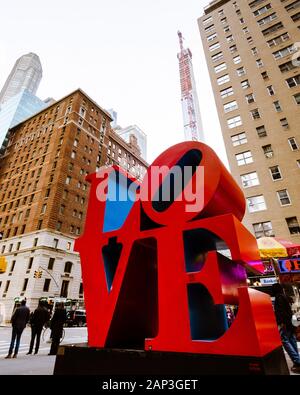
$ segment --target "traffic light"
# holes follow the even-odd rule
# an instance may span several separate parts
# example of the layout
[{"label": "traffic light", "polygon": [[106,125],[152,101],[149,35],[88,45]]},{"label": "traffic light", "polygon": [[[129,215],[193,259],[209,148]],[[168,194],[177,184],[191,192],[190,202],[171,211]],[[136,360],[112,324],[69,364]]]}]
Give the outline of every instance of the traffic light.
[{"label": "traffic light", "polygon": [[43,271],[35,271],[34,274],[34,278],[41,278],[42,276]]},{"label": "traffic light", "polygon": [[4,273],[6,271],[7,267],[7,262],[5,257],[3,256],[1,256],[0,259],[0,273]]}]

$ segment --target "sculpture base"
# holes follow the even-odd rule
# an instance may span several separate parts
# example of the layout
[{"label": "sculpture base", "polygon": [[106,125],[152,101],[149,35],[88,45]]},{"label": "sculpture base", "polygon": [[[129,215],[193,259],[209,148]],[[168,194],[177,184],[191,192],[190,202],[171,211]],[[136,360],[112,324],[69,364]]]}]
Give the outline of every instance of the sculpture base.
[{"label": "sculpture base", "polygon": [[256,357],[246,357],[215,355],[206,355],[186,353],[163,352],[136,350],[104,349],[92,348],[85,344],[69,345],[60,346],[56,360],[54,371],[54,375],[108,375],[106,376],[129,375],[133,376],[140,375],[151,375],[155,376],[177,375],[181,376],[200,375],[288,375],[289,373],[284,353],[281,347],[268,354],[262,358]]}]

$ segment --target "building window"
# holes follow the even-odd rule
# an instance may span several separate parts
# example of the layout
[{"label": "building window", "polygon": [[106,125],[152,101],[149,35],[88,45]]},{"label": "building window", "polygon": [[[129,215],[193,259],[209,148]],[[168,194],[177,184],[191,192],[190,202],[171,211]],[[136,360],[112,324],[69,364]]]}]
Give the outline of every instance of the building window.
[{"label": "building window", "polygon": [[293,137],[291,138],[288,139],[288,140],[290,147],[292,151],[295,151],[299,149],[298,144],[295,138]]},{"label": "building window", "polygon": [[300,169],[300,159],[298,159],[297,161],[297,165]]},{"label": "building window", "polygon": [[232,87],[228,87],[230,88],[225,89],[220,92],[221,96],[221,98],[225,98],[230,96],[234,94],[233,88]]},{"label": "building window", "polygon": [[51,280],[49,279],[45,279],[43,288],[43,292],[48,292],[50,287],[50,284]]},{"label": "building window", "polygon": [[72,151],[71,156],[72,159],[75,159],[76,157],[76,151]]},{"label": "building window", "polygon": [[22,289],[22,292],[25,292],[27,288],[28,282],[28,278],[25,278],[24,281]]},{"label": "building window", "polygon": [[207,37],[207,41],[210,42],[216,39],[217,38],[217,34],[215,33],[212,34]]},{"label": "building window", "polygon": [[254,102],[255,102],[255,98],[253,93],[249,94],[245,96],[246,100],[247,103],[250,104]]},{"label": "building window", "polygon": [[50,257],[49,259],[48,266],[48,270],[53,270],[55,259],[56,258]]},{"label": "building window", "polygon": [[80,283],[79,292],[79,296],[82,297],[83,295],[83,283]]},{"label": "building window", "polygon": [[33,248],[34,247],[36,247],[38,243],[38,238],[34,238]]},{"label": "building window", "polygon": [[277,195],[280,202],[280,205],[283,206],[291,205],[291,201],[287,190],[285,189],[283,190],[277,191]]},{"label": "building window", "polygon": [[267,87],[268,94],[271,96],[275,95],[275,91],[272,85],[271,85]]},{"label": "building window", "polygon": [[69,281],[65,280],[64,279],[62,283],[60,297],[66,298],[68,297],[68,293]]},{"label": "building window", "polygon": [[249,188],[255,186],[260,185],[260,184],[257,172],[252,172],[247,174],[241,175],[241,177],[243,188]]},{"label": "building window", "polygon": [[6,296],[7,293],[10,285],[10,281],[9,279],[6,283],[5,290],[4,288],[3,296]]},{"label": "building window", "polygon": [[214,67],[215,73],[218,73],[227,69],[227,67],[226,63],[222,63],[219,65]]},{"label": "building window", "polygon": [[246,199],[249,212],[252,213],[261,211],[266,210],[267,207],[266,206],[265,200],[263,195],[257,195],[259,196],[250,197]]},{"label": "building window", "polygon": [[235,110],[238,109],[238,105],[236,101],[234,101],[224,104],[224,112],[227,113]]},{"label": "building window", "polygon": [[250,84],[248,80],[244,80],[246,81],[242,81],[241,84],[242,89],[245,89],[250,88]]},{"label": "building window", "polygon": [[287,33],[285,33],[274,38],[268,41],[267,42],[268,46],[271,48],[277,45],[283,44],[282,43],[290,38],[289,33],[285,32]]},{"label": "building window", "polygon": [[64,272],[70,274],[72,270],[73,263],[68,261],[68,262],[65,263]]},{"label": "building window", "polygon": [[237,116],[232,118],[231,118],[227,120],[228,127],[231,129],[239,126],[243,124],[242,123],[241,116]]},{"label": "building window", "polygon": [[221,47],[220,43],[218,42],[214,44],[213,43],[210,47],[209,45],[209,50],[212,52],[217,49]]},{"label": "building window", "polygon": [[253,163],[253,159],[251,151],[247,151],[239,154],[236,154],[236,159],[239,167],[240,166],[248,164]]},{"label": "building window", "polygon": [[269,78],[268,74],[265,70],[262,74],[261,72],[261,75],[263,79],[264,80],[268,80]]},{"label": "building window", "polygon": [[66,248],[69,252],[71,249],[71,242],[67,242],[67,247]]},{"label": "building window", "polygon": [[261,117],[259,111],[259,109],[253,109],[255,110],[251,110],[250,113],[252,117],[254,120],[262,118]]},{"label": "building window", "polygon": [[287,118],[282,118],[284,119],[280,119],[281,126],[285,129],[288,129],[289,128],[289,124]]},{"label": "building window", "polygon": [[54,238],[53,241],[53,248],[57,249],[58,248],[58,244],[59,240]]},{"label": "building window", "polygon": [[299,223],[297,217],[289,217],[291,218],[286,218],[287,225],[289,229],[291,235],[298,234],[300,234],[300,228]]},{"label": "building window", "polygon": [[295,95],[294,94],[294,99],[297,105],[299,105],[300,103],[300,93],[299,93]]},{"label": "building window", "polygon": [[277,60],[294,53],[296,50],[295,46],[293,44],[291,45],[273,53],[274,58]]},{"label": "building window", "polygon": [[27,270],[30,270],[32,267],[34,259],[34,257],[30,257],[28,264]]},{"label": "building window", "polygon": [[230,79],[229,75],[225,75],[217,79],[218,86],[219,85],[221,85],[226,83],[230,81]]},{"label": "building window", "polygon": [[73,144],[76,148],[78,146],[79,142],[79,140],[77,139],[75,139]]},{"label": "building window", "polygon": [[239,68],[235,71],[237,71],[237,75],[240,76],[244,76],[246,73],[245,68],[243,67]]},{"label": "building window", "polygon": [[281,172],[279,166],[273,166],[269,168],[273,181],[281,180],[282,178]]},{"label": "building window", "polygon": [[68,185],[69,185],[71,181],[71,177],[69,176],[67,176],[66,179],[65,184]]},{"label": "building window", "polygon": [[269,145],[266,145],[262,147],[265,157],[268,159],[272,158],[274,155],[273,149],[271,144],[267,144]]},{"label": "building window", "polygon": [[267,136],[267,133],[264,125],[261,126],[256,128],[257,134],[259,138],[262,138]]},{"label": "building window", "polygon": [[11,266],[10,271],[10,275],[14,270],[15,266],[16,262],[17,261],[13,260]]},{"label": "building window", "polygon": [[231,54],[235,54],[233,53],[237,52],[237,47],[235,44],[229,47],[229,49]]},{"label": "building window", "polygon": [[264,222],[253,224],[253,225],[255,236],[257,239],[263,237],[274,237],[275,235],[275,234],[272,227],[272,224],[269,220],[268,222]]},{"label": "building window", "polygon": [[238,56],[235,56],[233,59],[233,63],[235,64],[239,64],[241,62],[241,58],[238,54]]},{"label": "building window", "polygon": [[233,146],[238,146],[244,144],[248,142],[247,140],[246,133],[242,133],[232,136],[231,137],[232,142]]},{"label": "building window", "polygon": [[261,59],[257,59],[256,62],[257,67],[260,68],[264,66],[262,65],[264,65],[262,60]]},{"label": "building window", "polygon": [[258,51],[256,47],[255,47],[251,49],[252,54],[255,56],[258,54]]},{"label": "building window", "polygon": [[56,225],[56,229],[57,231],[61,231],[62,226],[62,222],[60,221],[58,221]]},{"label": "building window", "polygon": [[266,24],[277,18],[277,14],[275,12],[271,14],[266,17],[263,18],[257,21],[258,25],[261,26]]},{"label": "building window", "polygon": [[286,80],[287,85],[291,88],[295,87],[299,85],[300,85],[300,73],[299,75],[292,77]]},{"label": "building window", "polygon": [[282,109],[279,101],[274,101],[276,102],[273,102],[274,107],[277,113],[278,112],[282,112]]},{"label": "building window", "polygon": [[267,12],[272,8],[271,5],[272,4],[268,4],[260,8],[253,12],[254,17],[255,16],[258,16],[263,14]]},{"label": "building window", "polygon": [[221,61],[219,60],[223,59],[223,54],[224,53],[220,52],[216,54],[211,57],[212,61],[214,62]]}]

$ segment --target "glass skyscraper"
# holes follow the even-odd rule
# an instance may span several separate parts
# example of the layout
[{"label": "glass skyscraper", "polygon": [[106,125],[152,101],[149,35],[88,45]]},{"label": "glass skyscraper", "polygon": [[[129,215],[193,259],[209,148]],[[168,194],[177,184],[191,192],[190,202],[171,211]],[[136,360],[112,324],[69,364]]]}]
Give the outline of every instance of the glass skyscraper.
[{"label": "glass skyscraper", "polygon": [[6,145],[8,138],[7,134],[8,130],[16,125],[21,122],[48,106],[48,104],[41,100],[26,89],[9,99],[2,104],[0,104],[0,155],[6,147]]},{"label": "glass skyscraper", "polygon": [[3,87],[0,93],[0,104],[5,102],[9,99],[13,97],[21,92],[25,89],[30,93],[34,95],[38,89],[42,76],[42,66],[39,58],[36,54],[32,53],[28,53],[20,57],[16,62]]}]

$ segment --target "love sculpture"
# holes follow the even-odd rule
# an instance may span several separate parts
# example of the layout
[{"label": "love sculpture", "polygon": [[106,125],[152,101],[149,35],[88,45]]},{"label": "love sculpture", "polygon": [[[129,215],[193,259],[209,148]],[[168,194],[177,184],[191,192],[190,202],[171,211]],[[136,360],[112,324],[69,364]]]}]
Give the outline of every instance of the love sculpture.
[{"label": "love sculpture", "polygon": [[[258,260],[259,256],[255,237],[241,224],[245,211],[245,201],[242,191],[212,149],[204,144],[196,142],[186,142],[171,147],[159,156],[149,168],[141,185],[117,167],[102,169],[99,173],[88,176],[91,187],[84,234],[76,241],[75,249],[80,252],[87,318],[89,347],[104,349],[143,350],[147,353],[162,352],[187,353],[202,355],[239,356],[262,358],[282,348],[269,295],[247,288],[246,273],[247,262]],[[191,202],[182,194],[176,196],[174,184],[169,201],[162,200],[161,194],[164,184],[177,182],[170,175],[174,169],[191,168],[189,179],[179,184],[182,192],[192,190],[200,202],[196,210],[190,210]],[[226,305],[238,305],[237,315],[230,328],[226,318]],[[153,176],[155,170],[164,167],[170,170],[159,179]],[[112,191],[121,192],[130,191],[127,199],[116,199]],[[130,194],[135,195],[135,199],[130,199]]]}]

